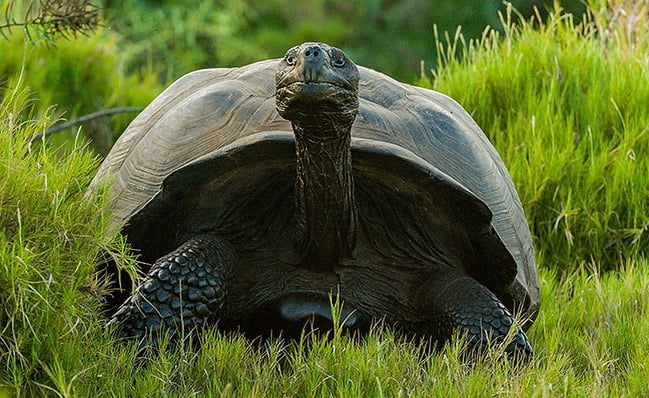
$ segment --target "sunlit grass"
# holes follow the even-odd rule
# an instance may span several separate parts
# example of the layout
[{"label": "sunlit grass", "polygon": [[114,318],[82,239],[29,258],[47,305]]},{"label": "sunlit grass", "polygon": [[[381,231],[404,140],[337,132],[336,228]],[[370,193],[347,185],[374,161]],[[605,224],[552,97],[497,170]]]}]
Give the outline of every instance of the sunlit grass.
[{"label": "sunlit grass", "polygon": [[379,328],[362,340],[335,331],[330,339],[307,334],[297,342],[251,342],[238,335],[224,335],[213,329],[190,337],[175,346],[162,342],[160,348],[137,358],[134,344],[118,344],[99,311],[104,284],[95,277],[96,257],[101,250],[110,250],[122,264],[132,262],[124,247],[107,230],[104,197],[86,198],[85,193],[98,162],[79,145],[64,154],[47,146],[30,147],[28,138],[48,127],[48,117],[24,118],[27,98],[25,89],[9,90],[0,107],[0,397],[9,396],[335,396],[348,397],[389,396],[456,397],[509,395],[531,397],[580,396],[649,396],[649,265],[647,260],[649,120],[648,41],[645,31],[633,36],[602,35],[607,15],[597,14],[597,22],[578,27],[566,17],[556,17],[537,30],[509,25],[505,37],[489,38],[467,50],[463,60],[449,59],[424,83],[457,98],[482,125],[500,151],[513,176],[532,226],[541,268],[542,308],[528,335],[537,355],[528,365],[516,365],[493,351],[473,363],[461,359],[462,341],[458,339],[438,352],[428,353],[419,349],[419,344]]},{"label": "sunlit grass", "polygon": [[[432,77],[423,77],[420,83],[450,95],[469,111],[497,147],[512,175],[532,227],[536,247],[543,266],[563,270],[572,269],[584,262],[593,262],[600,269],[612,269],[623,266],[625,259],[635,254],[646,255],[649,244],[649,143],[649,42],[646,24],[636,23],[633,35],[628,34],[625,23],[615,31],[602,11],[586,21],[574,21],[571,15],[554,14],[546,23],[535,29],[531,24],[515,25],[509,16],[504,16],[505,35],[501,37],[494,31],[486,32],[482,40],[463,47],[461,37],[440,42],[440,51],[446,55]],[[639,17],[646,22],[646,10]]]},{"label": "sunlit grass", "polygon": [[[0,36],[0,98],[16,86],[16,79],[21,76],[31,92],[31,104],[23,112],[31,111],[33,117],[49,117],[61,121],[74,119],[100,110],[126,106],[141,107],[149,103],[162,89],[153,71],[145,67],[136,73],[128,75],[122,69],[123,51],[117,47],[117,38],[114,32],[100,28],[71,40],[59,38],[47,45],[41,42],[30,42],[21,29],[14,29],[5,37]],[[136,114],[126,113],[83,124],[81,137],[93,138],[100,142],[101,131],[106,136],[104,146],[112,144],[112,132],[117,136],[133,118]],[[74,140],[78,129],[72,128],[51,136],[50,140],[64,146]],[[54,112],[47,112],[52,105],[56,108]]]}]

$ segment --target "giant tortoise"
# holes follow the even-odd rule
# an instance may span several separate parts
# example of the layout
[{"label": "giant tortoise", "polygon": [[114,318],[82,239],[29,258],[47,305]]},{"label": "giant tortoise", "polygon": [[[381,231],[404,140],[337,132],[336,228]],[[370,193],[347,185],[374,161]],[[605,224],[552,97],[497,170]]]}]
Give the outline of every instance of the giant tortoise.
[{"label": "giant tortoise", "polygon": [[207,324],[262,335],[269,332],[297,333],[309,322],[325,327],[331,320],[330,299],[342,302],[343,327],[362,331],[379,321],[405,333],[443,343],[458,331],[467,333],[469,345],[478,348],[507,334],[515,314],[526,320],[507,347],[508,352],[530,354],[531,348],[523,330],[531,324],[539,308],[539,284],[529,229],[517,194],[500,156],[468,113],[452,99],[434,91],[401,83],[370,69],[356,66],[342,50],[320,43],[306,43],[289,49],[283,59],[263,61],[239,68],[198,70],[179,79],[151,103],[128,127],[102,165],[93,184],[110,178],[114,220],[140,255],[146,276],[113,316],[124,336],[139,337],[194,328]]}]

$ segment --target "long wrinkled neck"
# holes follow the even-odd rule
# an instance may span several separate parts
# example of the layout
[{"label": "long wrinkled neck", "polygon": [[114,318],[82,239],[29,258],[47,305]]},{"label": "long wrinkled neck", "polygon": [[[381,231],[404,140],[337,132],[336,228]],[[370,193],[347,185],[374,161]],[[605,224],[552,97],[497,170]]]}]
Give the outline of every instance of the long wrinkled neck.
[{"label": "long wrinkled neck", "polygon": [[356,232],[356,210],[354,198],[354,188],[351,159],[351,123],[337,123],[334,117],[328,116],[292,122],[296,140],[297,164],[296,195],[296,205],[298,225],[301,237],[300,247],[303,263],[307,266],[323,270],[330,268],[341,258],[350,258],[355,244]]}]

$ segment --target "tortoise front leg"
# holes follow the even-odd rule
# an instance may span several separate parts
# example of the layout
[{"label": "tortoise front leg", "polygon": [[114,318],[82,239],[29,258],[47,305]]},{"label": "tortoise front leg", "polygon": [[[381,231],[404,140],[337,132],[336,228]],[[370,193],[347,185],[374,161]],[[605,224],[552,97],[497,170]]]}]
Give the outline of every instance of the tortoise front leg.
[{"label": "tortoise front leg", "polygon": [[204,324],[207,319],[217,319],[222,316],[228,287],[227,275],[233,263],[233,249],[228,243],[212,236],[202,235],[191,239],[169,254],[156,261],[151,268],[141,286],[115,313],[112,320],[120,325],[121,336],[129,338],[141,337],[148,333],[155,337],[162,328],[173,335],[180,330],[190,330]]},{"label": "tortoise front leg", "polygon": [[[440,342],[445,342],[458,330],[467,334],[469,347],[473,350],[482,350],[490,343],[498,343],[507,335],[513,323],[511,314],[501,301],[488,289],[473,278],[461,273],[445,269],[435,271],[419,290],[418,299],[430,316],[428,320],[416,326],[420,331],[431,336]],[[512,357],[528,360],[533,355],[533,351],[523,330],[518,329],[513,340],[506,348],[506,353]]]}]

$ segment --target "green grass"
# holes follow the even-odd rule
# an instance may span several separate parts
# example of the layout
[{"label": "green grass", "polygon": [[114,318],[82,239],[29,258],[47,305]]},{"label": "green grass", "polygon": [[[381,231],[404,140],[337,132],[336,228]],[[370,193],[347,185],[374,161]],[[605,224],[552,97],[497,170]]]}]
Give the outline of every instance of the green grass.
[{"label": "green grass", "polygon": [[[122,50],[117,47],[117,34],[100,29],[86,36],[82,35],[73,40],[58,39],[48,44],[41,42],[31,43],[20,29],[15,29],[0,38],[0,98],[14,90],[20,75],[28,83],[32,100],[26,110],[31,110],[34,117],[55,116],[61,119],[70,120],[102,109],[127,106],[136,107],[145,107],[162,89],[156,74],[149,68],[143,68],[135,73],[127,74],[123,69],[124,55]],[[99,119],[96,123],[107,126],[108,134],[112,131],[116,137],[137,114],[129,113],[114,116],[109,119]],[[53,137],[60,145],[74,140],[79,128],[73,128],[58,133]],[[101,127],[91,123],[85,123],[82,128],[82,136],[93,136],[93,130]]]},{"label": "green grass", "polygon": [[[462,38],[448,39],[448,45],[440,45],[441,64],[431,77],[423,77],[419,83],[450,95],[469,111],[497,147],[511,173],[529,218],[541,264],[546,267],[569,270],[584,262],[594,262],[601,269],[613,269],[623,265],[627,257],[646,255],[649,242],[649,143],[648,105],[649,101],[649,31],[641,22],[633,32],[638,39],[631,43],[621,29],[602,35],[608,27],[604,12],[600,12],[594,22],[574,22],[571,15],[555,15],[537,30],[530,23],[517,28],[506,16],[504,38],[493,31],[487,32],[481,41],[462,46]],[[646,12],[640,20],[646,22]]]},{"label": "green grass", "polygon": [[576,26],[567,18],[558,16],[536,30],[508,25],[505,36],[473,45],[461,60],[449,57],[425,84],[452,95],[470,111],[493,140],[511,171],[530,219],[539,255],[543,302],[538,319],[528,333],[537,354],[530,364],[520,367],[501,357],[497,346],[473,365],[460,360],[461,339],[432,354],[421,353],[417,344],[379,329],[360,342],[337,332],[330,340],[308,336],[294,344],[275,341],[257,346],[239,336],[224,336],[213,330],[191,337],[202,341],[199,350],[189,340],[172,348],[163,342],[159,350],[136,360],[134,345],[117,344],[99,309],[104,283],[95,277],[96,255],[106,249],[127,267],[134,262],[119,239],[108,233],[104,196],[88,198],[84,195],[98,163],[80,144],[64,153],[49,146],[29,146],[28,137],[45,129],[52,118],[27,116],[28,96],[20,84],[6,94],[0,107],[0,396],[345,396],[415,396],[454,397],[507,395],[537,397],[574,396],[649,396],[649,264],[647,260],[649,108],[648,56],[649,38],[639,23],[634,40],[627,40],[621,29],[603,37],[608,20],[603,12],[585,26]]}]

